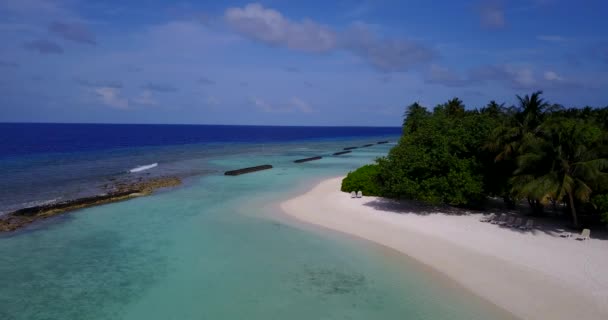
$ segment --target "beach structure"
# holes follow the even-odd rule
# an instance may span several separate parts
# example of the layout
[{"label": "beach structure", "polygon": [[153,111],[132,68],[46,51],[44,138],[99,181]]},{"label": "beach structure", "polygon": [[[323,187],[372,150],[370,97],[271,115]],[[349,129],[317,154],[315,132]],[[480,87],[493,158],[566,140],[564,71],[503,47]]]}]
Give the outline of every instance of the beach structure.
[{"label": "beach structure", "polygon": [[351,151],[343,151],[339,152],[333,153],[334,156],[346,154],[353,152]]},{"label": "beach structure", "polygon": [[389,142],[390,141],[381,141],[377,142],[377,144],[385,144]]},{"label": "beach structure", "polygon": [[357,198],[362,198],[363,194],[362,195],[362,191],[359,190],[356,195]]},{"label": "beach structure", "polygon": [[322,159],[322,157],[320,156],[317,156],[313,157],[307,158],[295,160],[294,163],[302,163]]},{"label": "beach structure", "polygon": [[273,168],[273,166],[271,165],[261,165],[259,166],[249,167],[235,170],[227,171],[224,174],[228,176],[235,176],[243,174],[250,173]]},{"label": "beach structure", "polygon": [[590,237],[590,229],[583,229],[580,235],[576,237],[576,240],[582,240],[580,241],[588,240]]},{"label": "beach structure", "polygon": [[370,147],[374,145],[375,144],[366,144],[361,147]]},{"label": "beach structure", "polygon": [[342,150],[351,150],[359,148],[355,146],[351,147],[347,147]]}]

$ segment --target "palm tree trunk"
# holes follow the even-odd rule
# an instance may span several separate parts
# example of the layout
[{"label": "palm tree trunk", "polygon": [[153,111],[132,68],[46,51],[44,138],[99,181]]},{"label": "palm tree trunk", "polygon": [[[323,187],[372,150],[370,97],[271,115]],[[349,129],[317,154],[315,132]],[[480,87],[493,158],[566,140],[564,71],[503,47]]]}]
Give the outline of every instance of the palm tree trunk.
[{"label": "palm tree trunk", "polygon": [[575,207],[573,198],[572,193],[568,192],[569,202],[570,207],[573,220],[574,227],[578,228],[578,221]]}]

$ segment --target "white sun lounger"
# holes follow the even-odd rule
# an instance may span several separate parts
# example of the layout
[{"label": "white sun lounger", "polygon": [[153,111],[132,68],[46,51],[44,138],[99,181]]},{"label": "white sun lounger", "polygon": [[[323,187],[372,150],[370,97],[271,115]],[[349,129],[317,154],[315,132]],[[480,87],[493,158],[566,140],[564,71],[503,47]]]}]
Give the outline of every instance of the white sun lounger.
[{"label": "white sun lounger", "polygon": [[493,224],[498,224],[506,220],[507,216],[505,214],[501,214],[498,218],[493,220],[493,221],[490,222]]},{"label": "white sun lounger", "polygon": [[356,198],[356,193],[357,192],[353,191],[350,193],[351,197],[352,198]]},{"label": "white sun lounger", "polygon": [[532,219],[528,219],[525,225],[520,226],[519,228],[523,230],[528,230],[532,229],[534,224],[534,220]]},{"label": "white sun lounger", "polygon": [[509,218],[505,221],[499,222],[499,225],[502,226],[507,226],[513,223],[515,219],[515,217],[511,216],[512,217],[507,217]]},{"label": "white sun lounger", "polygon": [[590,229],[583,229],[580,235],[576,237],[576,240],[583,240],[581,241],[588,240],[590,237]]},{"label": "white sun lounger", "polygon": [[358,191],[356,195],[357,198],[362,198],[363,194],[362,195],[362,191]]},{"label": "white sun lounger", "polygon": [[481,218],[480,221],[483,222],[490,222],[494,220],[497,216],[494,214],[489,215],[491,216],[486,216]]},{"label": "white sun lounger", "polygon": [[521,218],[516,218],[514,222],[510,224],[507,224],[508,227],[517,228],[522,225],[523,221],[523,219]]}]

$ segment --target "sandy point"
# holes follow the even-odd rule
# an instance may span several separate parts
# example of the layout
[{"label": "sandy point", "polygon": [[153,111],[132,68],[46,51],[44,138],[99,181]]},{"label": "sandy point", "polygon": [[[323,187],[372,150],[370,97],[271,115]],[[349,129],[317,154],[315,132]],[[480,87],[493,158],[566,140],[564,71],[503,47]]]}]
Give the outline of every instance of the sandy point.
[{"label": "sandy point", "polygon": [[472,292],[524,319],[608,319],[608,241],[595,238],[585,241],[559,237],[556,229],[541,221],[532,231],[522,231],[480,222],[481,214],[458,215],[422,210],[415,206],[375,197],[352,199],[350,195],[340,191],[341,177],[323,181],[304,194],[283,202],[279,207],[288,215],[301,221],[348,234],[386,246],[410,257],[444,274]]}]

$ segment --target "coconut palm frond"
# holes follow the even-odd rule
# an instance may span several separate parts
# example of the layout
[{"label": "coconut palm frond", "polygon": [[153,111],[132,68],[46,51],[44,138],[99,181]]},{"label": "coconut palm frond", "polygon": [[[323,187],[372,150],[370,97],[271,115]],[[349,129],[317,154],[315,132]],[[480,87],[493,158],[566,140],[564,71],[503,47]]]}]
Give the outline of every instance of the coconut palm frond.
[{"label": "coconut palm frond", "polygon": [[595,160],[584,161],[571,164],[573,168],[572,174],[586,180],[591,180],[596,178],[602,174],[604,170],[608,168],[608,159],[593,159]]},{"label": "coconut palm frond", "polygon": [[574,192],[574,197],[585,202],[589,201],[590,197],[592,193],[592,189],[584,182],[582,180],[576,179],[576,188]]}]

